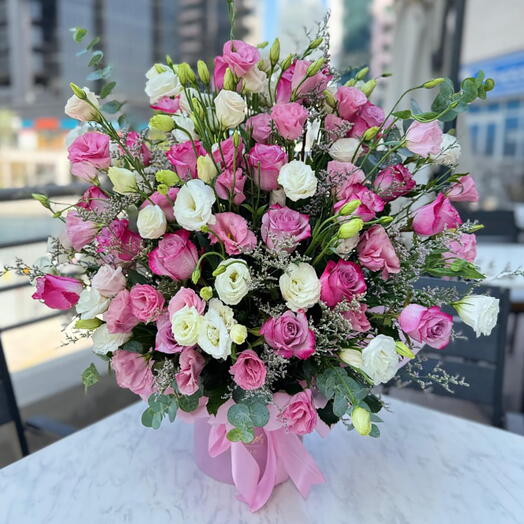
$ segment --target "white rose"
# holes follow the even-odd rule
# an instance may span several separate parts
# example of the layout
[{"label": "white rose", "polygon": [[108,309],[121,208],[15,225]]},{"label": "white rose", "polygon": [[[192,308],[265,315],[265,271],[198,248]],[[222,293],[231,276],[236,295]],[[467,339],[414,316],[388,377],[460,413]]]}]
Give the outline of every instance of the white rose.
[{"label": "white rose", "polygon": [[461,147],[457,140],[457,138],[449,134],[445,133],[442,137],[441,147],[441,151],[436,155],[432,158],[434,162],[440,165],[451,167],[453,167],[457,165],[459,161],[461,153]]},{"label": "white rose", "polygon": [[301,309],[307,309],[311,307],[319,301],[321,289],[320,281],[317,276],[314,268],[309,264],[302,262],[300,263],[293,263],[288,266],[284,274],[281,275],[279,282],[281,293],[286,302],[287,307],[295,312]]},{"label": "white rose", "polygon": [[477,338],[481,335],[489,336],[492,330],[496,324],[499,311],[499,304],[500,300],[493,297],[478,295],[471,295],[464,298],[454,305],[462,321],[469,326],[475,331]]},{"label": "white rose", "polygon": [[[179,94],[182,90],[182,86],[176,74],[170,69],[166,69],[166,70],[149,77],[146,83],[145,90],[150,99],[150,103],[153,104],[161,98],[165,96],[174,96]],[[152,71],[150,70],[148,74]]]},{"label": "white rose", "polygon": [[135,193],[137,189],[136,172],[129,170],[125,168],[117,167],[109,167],[108,172],[108,176],[111,181],[113,185],[113,190],[118,193],[122,194],[131,193]]},{"label": "white rose", "polygon": [[121,346],[127,342],[131,338],[132,334],[130,333],[109,333],[106,323],[94,330],[92,337],[93,345],[93,351],[98,354],[102,355],[106,355],[107,353],[116,351]]},{"label": "white rose", "polygon": [[248,91],[252,93],[265,93],[267,86],[267,75],[257,67],[253,67],[243,78],[244,84],[244,88]]},{"label": "white rose", "polygon": [[232,342],[225,324],[222,318],[215,309],[210,309],[204,316],[199,326],[198,341],[199,347],[205,352],[217,359],[220,358],[224,359],[231,354],[231,346]]},{"label": "white rose", "polygon": [[[194,123],[192,119],[186,115],[182,113],[177,113],[172,116],[174,122],[176,126],[172,132],[172,136],[174,137],[176,141],[180,143],[185,142],[191,139],[196,140],[198,137],[195,131],[195,127]],[[178,130],[177,127],[183,128]]]},{"label": "white rose", "polygon": [[75,95],[72,95],[67,102],[64,109],[65,114],[72,118],[82,121],[90,121],[95,120],[98,114],[99,102],[96,95],[85,86],[83,89],[88,99],[95,107],[91,105],[85,100],[79,98]]},{"label": "white rose", "polygon": [[248,293],[251,280],[251,276],[247,265],[242,259],[227,259],[219,264],[219,268],[224,267],[225,271],[216,276],[215,283],[215,288],[219,297],[225,304],[232,305],[238,304]]},{"label": "white rose", "polygon": [[105,312],[109,308],[110,299],[101,295],[97,289],[93,288],[85,288],[80,294],[78,302],[76,305],[76,310],[81,319],[93,319],[98,315]]},{"label": "white rose", "polygon": [[278,177],[278,183],[283,187],[286,197],[296,202],[301,199],[309,198],[315,194],[317,187],[317,179],[313,170],[310,166],[299,160],[293,160],[286,164],[280,169]]},{"label": "white rose", "polygon": [[91,282],[92,287],[98,290],[100,294],[106,297],[113,297],[121,291],[126,286],[126,278],[122,272],[122,267],[117,267],[116,269],[108,265],[103,265],[98,270]]},{"label": "white rose", "polygon": [[138,212],[137,223],[138,232],[142,238],[151,239],[155,239],[161,237],[166,232],[167,224],[167,220],[165,214],[159,206],[155,204],[156,205],[147,205]]},{"label": "white rose", "polygon": [[375,385],[382,383],[386,383],[394,377],[398,368],[399,359],[396,351],[395,340],[391,337],[384,335],[379,335],[372,339],[369,343],[362,351],[362,369],[373,381]]},{"label": "white rose", "polygon": [[335,141],[329,149],[329,153],[332,158],[338,161],[347,162],[351,162],[356,151],[359,145],[359,141],[355,138],[342,138]]},{"label": "white rose", "polygon": [[216,311],[220,315],[226,326],[228,330],[231,330],[234,325],[236,324],[236,320],[234,318],[234,312],[232,308],[223,304],[220,300],[216,298],[212,298],[208,304],[208,308]]},{"label": "white rose", "polygon": [[234,91],[222,90],[217,96],[214,101],[215,108],[218,121],[226,128],[231,128],[235,127],[243,121],[246,115],[247,109],[246,103],[243,97]]},{"label": "white rose", "polygon": [[356,368],[361,368],[363,363],[363,359],[361,351],[353,349],[347,348],[340,351],[339,354],[340,359],[345,363],[352,366]]},{"label": "white rose", "polygon": [[199,179],[194,179],[189,181],[179,190],[174,206],[174,216],[179,225],[188,230],[193,231],[197,231],[208,224],[214,222],[214,218],[212,215],[212,207],[216,200],[215,194],[212,188]]},{"label": "white rose", "polygon": [[178,344],[185,346],[192,346],[197,343],[199,328],[202,318],[197,309],[189,306],[185,306],[174,313],[171,318],[171,327],[173,335]]}]

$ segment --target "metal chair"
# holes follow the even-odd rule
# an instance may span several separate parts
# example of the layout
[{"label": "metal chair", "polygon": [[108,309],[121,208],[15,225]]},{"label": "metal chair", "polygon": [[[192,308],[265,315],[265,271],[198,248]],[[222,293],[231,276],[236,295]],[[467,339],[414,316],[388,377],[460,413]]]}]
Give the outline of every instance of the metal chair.
[{"label": "metal chair", "polygon": [[460,208],[460,216],[465,223],[468,220],[473,221],[477,220],[480,224],[484,225],[484,228],[476,232],[479,242],[510,243],[517,243],[519,238],[519,230],[516,220],[514,211],[510,210],[495,210],[491,211],[479,210],[473,211],[472,210]]},{"label": "metal chair", "polygon": [[[493,426],[504,427],[503,385],[504,367],[504,360],[507,338],[507,326],[510,307],[509,290],[492,286],[482,286],[476,292],[493,296],[500,299],[500,311],[497,324],[490,336],[476,337],[472,329],[462,323],[457,325],[459,332],[468,337],[468,340],[458,339],[450,343],[444,350],[439,351],[426,347],[422,350],[428,359],[422,363],[424,373],[430,373],[438,363],[442,363],[442,367],[450,374],[464,376],[469,387],[458,386],[454,388],[454,393],[450,393],[440,386],[435,385],[432,392],[437,395],[448,396],[467,401],[490,409],[491,413],[490,419]],[[422,278],[416,283],[415,288],[432,287],[453,287],[459,289],[462,294],[466,292],[467,284],[460,282],[447,281],[433,278]],[[412,383],[409,387],[418,387]]]}]

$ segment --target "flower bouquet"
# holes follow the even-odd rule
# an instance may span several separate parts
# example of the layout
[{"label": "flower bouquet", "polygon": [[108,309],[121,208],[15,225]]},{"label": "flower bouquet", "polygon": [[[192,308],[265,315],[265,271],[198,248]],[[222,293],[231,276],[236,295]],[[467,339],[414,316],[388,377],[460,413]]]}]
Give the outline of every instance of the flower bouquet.
[{"label": "flower bouquet", "polygon": [[[69,147],[72,174],[90,184],[79,201],[65,207],[43,195],[33,195],[66,225],[62,236],[50,239],[48,256],[32,267],[18,261],[15,270],[35,280],[34,297],[51,308],[75,312],[67,337],[92,337],[94,353],[110,365],[119,386],[130,389],[147,402],[141,423],[154,429],[178,417],[195,422],[196,460],[211,476],[236,485],[240,498],[254,511],[264,506],[276,484],[290,477],[303,495],[324,478],[302,444],[302,437],[316,430],[323,435],[339,421],[363,436],[378,437],[382,400],[375,386],[391,381],[405,363],[413,360],[424,345],[443,351],[453,335],[453,317],[440,308],[450,305],[478,334],[489,334],[497,319],[498,300],[478,295],[459,296],[454,289],[413,287],[422,275],[469,280],[472,289],[483,277],[474,265],[476,224],[463,223],[453,203],[478,198],[472,176],[453,172],[461,150],[454,136],[441,131],[441,123],[452,121],[469,103],[493,88],[493,81],[480,74],[464,80],[457,92],[445,78],[432,79],[408,91],[435,89],[435,99],[428,113],[402,108],[405,93],[387,114],[370,100],[377,79],[368,79],[368,69],[352,70],[344,85],[330,63],[326,32],[323,26],[302,52],[281,57],[278,38],[269,47],[233,40],[226,42],[211,71],[201,60],[195,70],[186,63],[157,63],[147,72],[145,90],[154,113],[147,127],[137,132],[126,127],[125,117],[115,118],[123,103],[107,99],[114,87],[94,42],[87,45],[96,78],[107,80],[98,94],[74,85],[64,112],[83,123]],[[82,376],[86,387],[95,383],[100,375],[92,363]],[[76,29],[74,39],[82,41],[86,30]],[[428,178],[429,165],[439,166]]]}]

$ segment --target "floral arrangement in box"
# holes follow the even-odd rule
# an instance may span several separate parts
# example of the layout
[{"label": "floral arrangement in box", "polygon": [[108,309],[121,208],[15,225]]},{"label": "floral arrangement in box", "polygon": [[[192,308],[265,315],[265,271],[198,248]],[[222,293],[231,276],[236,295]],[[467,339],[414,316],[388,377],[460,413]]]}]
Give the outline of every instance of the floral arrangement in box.
[{"label": "floral arrangement in box", "polygon": [[[35,280],[34,298],[57,310],[72,310],[75,317],[68,337],[92,336],[93,351],[110,365],[118,384],[148,401],[141,422],[154,429],[178,416],[195,421],[205,434],[203,462],[226,459],[241,499],[256,511],[267,501],[275,484],[290,476],[304,496],[323,477],[300,440],[315,429],[323,435],[339,421],[364,436],[378,437],[382,400],[375,387],[393,379],[424,345],[443,351],[453,336],[453,317],[441,308],[451,305],[477,335],[489,334],[497,320],[498,300],[478,295],[458,296],[454,289],[418,289],[413,286],[422,275],[467,279],[474,287],[483,277],[474,265],[476,224],[463,223],[453,203],[478,199],[472,176],[454,173],[461,149],[455,137],[440,128],[494,86],[482,73],[464,80],[457,92],[447,78],[432,79],[412,89],[435,89],[435,99],[428,113],[401,108],[406,92],[388,113],[371,101],[376,79],[367,79],[368,69],[353,71],[344,85],[330,64],[327,37],[323,26],[302,52],[281,57],[278,39],[265,48],[234,39],[225,43],[211,70],[200,60],[195,70],[186,63],[155,64],[146,74],[145,90],[154,113],[147,128],[137,132],[111,116],[121,110],[121,101],[106,101],[114,87],[95,40],[86,46],[95,70],[90,78],[107,80],[98,94],[72,84],[73,93],[64,112],[84,123],[68,148],[72,174],[90,185],[79,201],[65,207],[40,194],[34,196],[66,225],[62,236],[50,239],[48,256],[31,268],[20,261],[15,269]],[[87,387],[99,379],[94,363],[82,375]],[[423,170],[431,164],[440,168],[429,180]],[[86,31],[76,28],[75,40],[82,41]],[[459,379],[446,376],[448,385]]]}]

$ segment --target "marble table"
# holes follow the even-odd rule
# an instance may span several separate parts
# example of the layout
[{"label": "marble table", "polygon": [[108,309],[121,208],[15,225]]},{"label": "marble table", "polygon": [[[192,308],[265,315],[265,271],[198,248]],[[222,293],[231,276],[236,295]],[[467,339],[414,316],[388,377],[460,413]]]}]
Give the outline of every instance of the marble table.
[{"label": "marble table", "polygon": [[268,504],[257,513],[251,515],[246,506],[235,499],[234,487],[206,478],[193,463],[191,452],[192,426],[179,421],[172,425],[165,423],[159,431],[143,428],[138,421],[143,405],[134,405],[102,421],[0,470],[0,523],[5,524],[43,523],[108,524],[128,523],[145,524],[183,523],[236,524],[264,523],[383,524],[467,524],[524,523],[524,437],[395,400],[390,398],[380,439],[366,438],[337,426],[324,441],[315,435],[306,437],[306,446],[325,474],[326,484],[314,487],[308,499],[303,500],[289,480],[276,488]]}]

